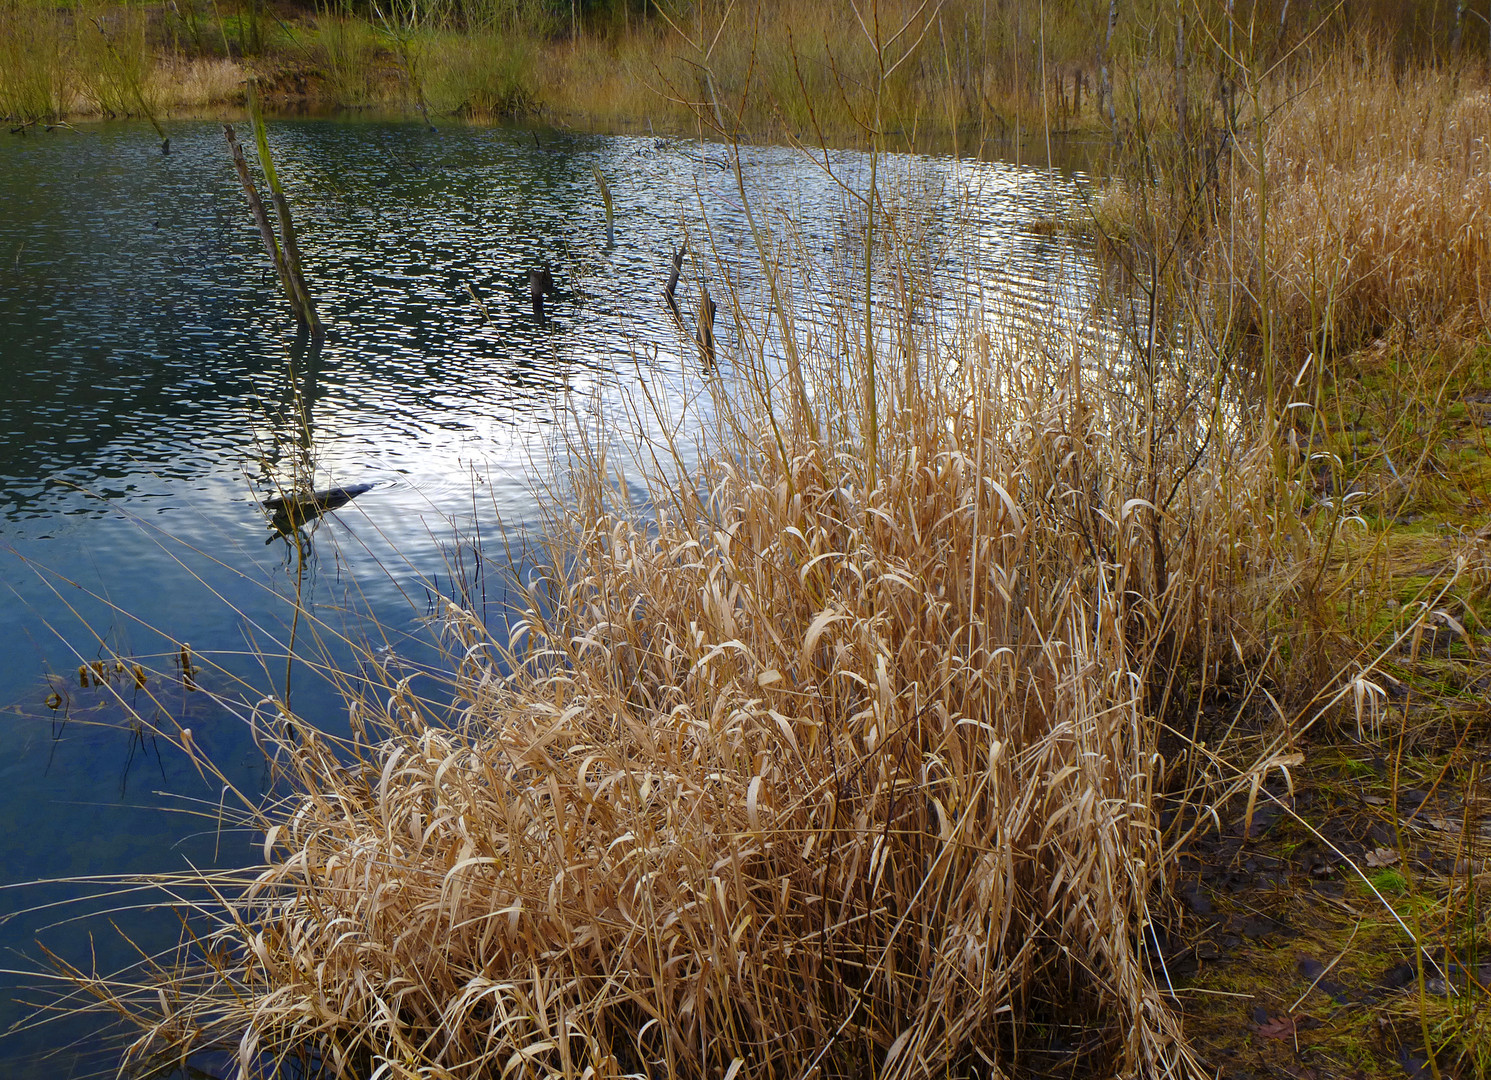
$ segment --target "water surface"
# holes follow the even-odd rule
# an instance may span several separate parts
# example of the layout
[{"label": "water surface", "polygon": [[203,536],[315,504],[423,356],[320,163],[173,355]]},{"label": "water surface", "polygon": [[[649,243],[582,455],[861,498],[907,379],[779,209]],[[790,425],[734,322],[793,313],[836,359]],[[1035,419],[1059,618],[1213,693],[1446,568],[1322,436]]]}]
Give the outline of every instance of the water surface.
[{"label": "water surface", "polygon": [[[742,149],[738,182],[726,149],[674,141],[323,120],[273,123],[272,140],[328,335],[319,349],[298,337],[251,222],[216,123],[175,124],[168,157],[145,125],[100,125],[0,141],[0,851],[1,967],[35,967],[41,942],[77,963],[109,966],[131,958],[102,921],[57,922],[100,904],[22,911],[99,892],[92,884],[16,887],[24,881],[251,863],[254,838],[214,828],[212,810],[221,795],[184,756],[130,728],[122,697],[168,728],[182,723],[242,790],[259,790],[264,770],[242,720],[175,679],[178,640],[211,659],[201,684],[247,707],[281,688],[283,668],[254,657],[281,649],[296,581],[320,618],[357,638],[377,619],[380,663],[428,663],[434,655],[425,618],[447,594],[476,605],[500,634],[507,553],[519,563],[541,517],[533,483],[558,453],[567,420],[615,433],[635,422],[633,387],[645,380],[670,414],[701,395],[706,374],[659,299],[673,247],[687,238],[692,249],[679,299],[691,311],[701,273],[718,299],[730,285],[759,310],[764,292],[740,188],[768,232],[842,271],[798,303],[804,326],[832,323],[835,290],[852,292],[863,226],[852,193],[868,176],[864,156],[840,151],[815,161],[783,148]],[[1011,165],[919,158],[892,161],[893,194],[918,204],[944,294],[996,308],[1002,318],[1040,320],[1083,303],[1086,262],[1068,243],[1023,227],[1073,195],[1073,180]],[[74,1018],[0,1040],[0,1075],[40,1078],[110,1070],[114,1045],[95,1038],[96,1022]],[[273,538],[257,501],[311,461],[316,484],[373,483],[373,489],[318,525],[301,579],[295,547]],[[144,949],[173,943],[176,923],[129,895],[111,902]],[[305,669],[293,686],[295,708],[333,732],[343,725],[337,695]],[[118,657],[164,673],[143,690],[111,668],[109,687],[79,686],[78,665]],[[549,264],[559,288],[543,326],[528,311],[528,270]],[[605,172],[615,200],[616,242],[610,246],[591,168]],[[11,974],[0,988],[0,1028],[26,1015]],[[723,320],[719,378],[728,378],[734,333]],[[351,650],[329,641],[332,658],[353,665]]]}]

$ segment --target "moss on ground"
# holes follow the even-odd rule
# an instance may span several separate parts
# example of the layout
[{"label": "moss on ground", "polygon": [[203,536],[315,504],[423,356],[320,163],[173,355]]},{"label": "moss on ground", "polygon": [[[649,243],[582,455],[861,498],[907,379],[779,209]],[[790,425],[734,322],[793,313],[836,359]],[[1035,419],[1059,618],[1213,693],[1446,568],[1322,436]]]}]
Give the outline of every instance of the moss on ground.
[{"label": "moss on ground", "polygon": [[1344,584],[1335,595],[1335,630],[1346,651],[1383,657],[1374,678],[1376,718],[1359,731],[1349,702],[1300,741],[1304,764],[1290,771],[1294,789],[1272,776],[1250,835],[1242,835],[1243,807],[1184,854],[1177,891],[1182,907],[1165,951],[1191,1039],[1223,1077],[1481,1077],[1491,1069],[1491,936],[1486,918],[1491,821],[1482,820],[1491,792],[1482,763],[1491,758],[1491,441],[1491,347],[1484,340],[1429,348],[1384,343],[1335,364],[1309,417],[1296,420],[1296,434],[1330,454],[1316,474],[1317,523],[1346,495],[1351,523],[1339,529],[1328,569]]}]

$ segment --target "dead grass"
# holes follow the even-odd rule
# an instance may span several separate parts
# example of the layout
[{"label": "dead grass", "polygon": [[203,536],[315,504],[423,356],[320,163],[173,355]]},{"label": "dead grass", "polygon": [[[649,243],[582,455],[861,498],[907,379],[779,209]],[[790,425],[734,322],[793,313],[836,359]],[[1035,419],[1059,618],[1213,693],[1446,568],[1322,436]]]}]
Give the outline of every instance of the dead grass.
[{"label": "dead grass", "polygon": [[[1287,348],[1302,353],[1323,339],[1330,351],[1351,351],[1400,326],[1413,334],[1473,334],[1486,330],[1491,311],[1486,299],[1491,276],[1491,93],[1482,64],[1460,68],[1412,66],[1401,72],[1382,56],[1342,51],[1311,73],[1310,82],[1271,119],[1268,139],[1269,227],[1277,315]],[[1256,180],[1249,178],[1238,192],[1233,216],[1246,228],[1256,227],[1258,194]]]},{"label": "dead grass", "polygon": [[149,96],[165,111],[184,110],[199,107],[239,104],[243,100],[248,73],[241,63],[233,60],[201,58],[193,59],[180,58],[164,60],[151,72],[149,79]]},{"label": "dead grass", "polygon": [[[1135,402],[1133,373],[1091,363],[1080,341],[996,344],[977,325],[928,326],[909,304],[883,314],[884,355],[803,344],[785,366],[762,351],[767,317],[737,303],[744,351],[728,358],[737,382],[716,383],[714,441],[697,468],[665,442],[646,447],[647,514],[628,507],[611,447],[579,436],[552,504],[550,564],[501,651],[463,609],[443,612],[459,706],[454,715],[416,697],[407,682],[349,689],[353,738],[343,745],[289,715],[260,732],[291,794],[266,808],[246,799],[265,834],[265,866],[251,884],[223,881],[179,966],[154,970],[140,991],[94,980],[94,992],[142,1026],[132,1056],[211,1043],[238,1044],[242,1061],[309,1053],[342,1075],[480,1076],[506,1069],[558,1074],[921,1076],[966,1070],[1031,1071],[1063,1039],[1113,1075],[1201,1076],[1146,954],[1168,867],[1156,786],[1169,781],[1161,733],[1239,650],[1267,649],[1249,591],[1288,568],[1255,539],[1267,514],[1272,459],[1247,425],[1220,427],[1212,400],[1168,411],[1164,445],[1146,440],[1156,415]],[[894,257],[917,257],[907,222],[885,219]],[[864,378],[877,380],[878,425],[866,427]],[[810,295],[818,267],[794,265]]]}]

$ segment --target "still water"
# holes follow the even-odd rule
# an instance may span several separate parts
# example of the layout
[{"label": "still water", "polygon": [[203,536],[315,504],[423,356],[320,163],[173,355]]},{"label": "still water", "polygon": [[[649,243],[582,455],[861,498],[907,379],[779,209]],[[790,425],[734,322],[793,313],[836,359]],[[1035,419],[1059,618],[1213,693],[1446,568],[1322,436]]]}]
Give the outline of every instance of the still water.
[{"label": "still water", "polygon": [[[103,124],[0,142],[0,919],[0,1030],[30,1015],[42,944],[80,965],[119,966],[133,957],[96,912],[107,907],[147,951],[175,942],[175,918],[149,910],[149,896],[66,879],[250,864],[255,839],[213,826],[219,794],[180,752],[131,728],[121,697],[169,730],[181,723],[242,791],[263,785],[263,767],[242,719],[181,683],[175,641],[191,643],[204,689],[249,706],[282,685],[284,670],[254,657],[284,650],[297,551],[270,531],[258,501],[295,477],[309,436],[316,484],[372,484],[371,490],[318,524],[310,539],[302,594],[326,623],[359,639],[377,623],[379,661],[415,665],[435,659],[424,618],[443,594],[474,602],[501,635],[504,568],[519,571],[541,518],[534,484],[561,451],[566,423],[614,433],[661,423],[637,410],[634,388],[644,380],[670,413],[699,394],[705,374],[659,298],[675,245],[691,244],[679,300],[690,310],[702,273],[717,299],[732,285],[748,306],[765,302],[738,182],[724,149],[695,143],[486,128],[427,129],[410,123],[274,122],[273,150],[296,214],[308,274],[329,334],[319,349],[298,338],[214,123],[174,124],[169,157],[146,126]],[[1001,163],[901,157],[886,171],[896,192],[913,191],[945,293],[1008,319],[1044,319],[1082,304],[1088,263],[1066,240],[1038,235],[1027,224],[1077,195],[1082,178]],[[855,265],[855,189],[868,175],[862,155],[745,147],[738,172],[758,223],[829,265]],[[64,1019],[0,1038],[0,1077],[59,1077],[111,1071],[118,1044],[98,1037],[98,1020]],[[332,732],[341,730],[337,695],[305,668],[293,684],[295,709]],[[544,326],[529,311],[528,271],[546,262],[558,286]],[[593,168],[607,176],[615,203],[615,243],[609,246]],[[78,665],[109,658],[108,686],[79,685]],[[722,303],[719,378],[727,378],[734,335]],[[115,656],[148,669],[145,689],[111,668]],[[352,664],[351,650],[322,638],[334,661]],[[800,310],[810,328],[815,297]]]}]

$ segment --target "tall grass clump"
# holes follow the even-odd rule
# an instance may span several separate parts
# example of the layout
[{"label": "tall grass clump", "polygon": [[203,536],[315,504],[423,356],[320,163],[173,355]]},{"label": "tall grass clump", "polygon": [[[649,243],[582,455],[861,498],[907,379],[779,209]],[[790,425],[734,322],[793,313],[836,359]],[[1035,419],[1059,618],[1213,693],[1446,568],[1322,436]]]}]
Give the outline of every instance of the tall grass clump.
[{"label": "tall grass clump", "polygon": [[5,0],[0,5],[0,116],[21,124],[58,119],[71,111],[76,87],[73,68],[73,31],[70,18],[60,10],[35,5],[23,0]]},{"label": "tall grass clump", "polygon": [[1134,275],[1170,279],[1188,323],[1210,322],[1217,350],[1257,358],[1291,379],[1307,356],[1327,358],[1350,353],[1382,337],[1470,338],[1487,329],[1486,281],[1491,280],[1491,235],[1484,210],[1491,198],[1491,85],[1480,62],[1400,60],[1356,40],[1280,61],[1235,46],[1192,61],[1191,81],[1210,88],[1177,103],[1173,86],[1167,95],[1162,71],[1129,78],[1115,160],[1122,178],[1094,208],[1094,218]]},{"label": "tall grass clump", "polygon": [[161,60],[149,74],[143,96],[145,101],[164,111],[211,106],[237,105],[242,103],[247,75],[244,67],[236,61],[222,58],[198,58],[176,57]]},{"label": "tall grass clump", "polygon": [[[1271,187],[1269,223],[1276,314],[1286,341],[1298,351],[1351,351],[1398,326],[1407,332],[1474,334],[1487,328],[1486,290],[1491,283],[1491,88],[1482,65],[1410,64],[1396,68],[1388,58],[1361,48],[1335,54],[1313,71],[1311,84],[1281,105],[1271,122],[1266,166]],[[1250,163],[1235,194],[1234,215],[1251,222],[1258,213],[1258,168]]]},{"label": "tall grass clump", "polygon": [[[1165,907],[1161,806],[1177,702],[1249,642],[1247,581],[1269,572],[1237,555],[1262,526],[1269,461],[1242,425],[1220,431],[1214,402],[1168,414],[1163,441],[1155,440],[1122,355],[1097,355],[1091,338],[1002,343],[973,321],[928,319],[925,304],[872,304],[870,334],[851,308],[843,342],[798,333],[786,295],[763,315],[735,295],[735,346],[723,341],[702,457],[662,439],[644,444],[629,483],[646,485],[644,506],[629,497],[618,448],[577,433],[552,490],[546,568],[531,577],[503,645],[456,603],[440,613],[451,656],[453,707],[419,697],[408,680],[348,687],[350,738],[337,741],[285,709],[258,733],[284,780],[275,801],[245,805],[263,834],[264,866],[247,881],[225,879],[192,918],[180,965],[156,967],[141,992],[98,982],[98,994],[142,1025],[133,1055],[208,1043],[236,1045],[246,1070],[262,1055],[308,1057],[342,1076],[635,1075],[892,1077],[1034,1069],[1053,1040],[1079,1046],[1095,1071],[1124,1076],[1199,1076],[1148,949]],[[923,264],[907,231],[877,202],[876,274]],[[833,295],[832,280],[800,252],[789,276],[811,295]],[[866,402],[881,410],[871,447]],[[901,297],[934,295],[930,279]]]},{"label": "tall grass clump", "polygon": [[426,90],[431,108],[439,114],[456,114],[477,119],[490,119],[520,115],[530,110],[535,100],[535,52],[530,42],[522,38],[484,33],[441,35],[441,47],[434,50],[426,77]]},{"label": "tall grass clump", "polygon": [[376,103],[379,86],[378,67],[381,48],[380,37],[370,24],[338,14],[325,13],[316,18],[316,41],[323,58],[322,71],[329,96],[342,107],[363,107]]}]

